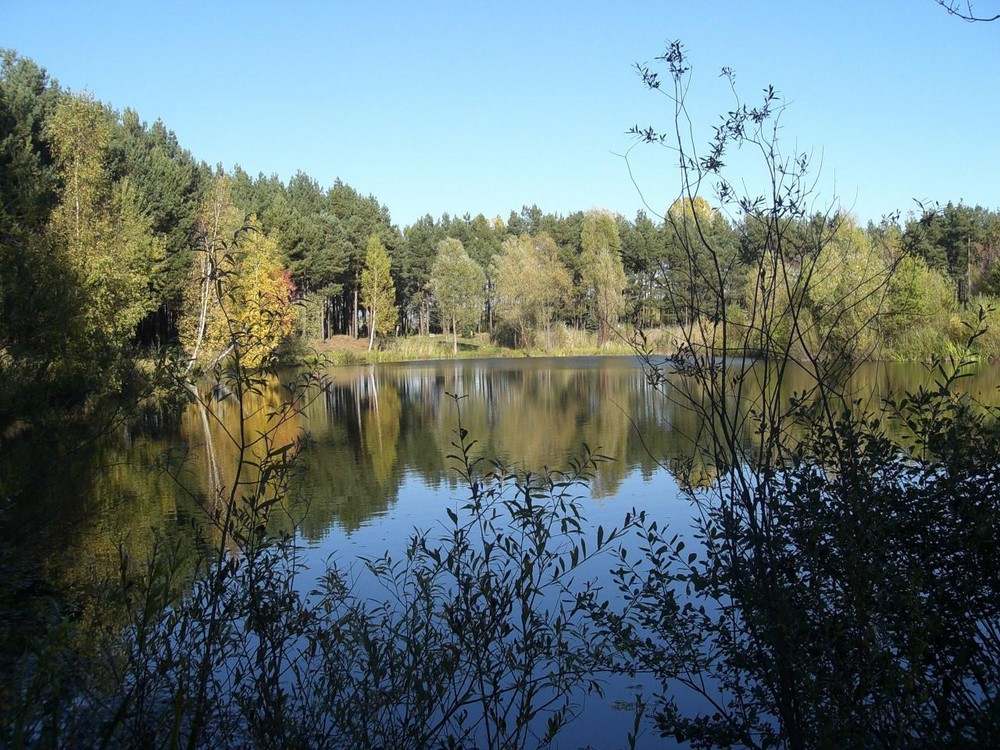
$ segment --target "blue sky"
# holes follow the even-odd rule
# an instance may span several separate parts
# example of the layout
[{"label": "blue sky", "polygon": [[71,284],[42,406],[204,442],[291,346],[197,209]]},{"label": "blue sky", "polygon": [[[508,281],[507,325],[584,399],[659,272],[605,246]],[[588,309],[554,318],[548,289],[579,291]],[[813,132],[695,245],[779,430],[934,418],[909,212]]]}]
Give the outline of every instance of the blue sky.
[{"label": "blue sky", "polygon": [[[644,200],[661,212],[677,196],[678,182],[669,153],[637,148],[630,157],[641,197],[621,156],[633,142],[624,132],[633,124],[670,127],[669,103],[645,92],[631,64],[652,60],[672,38],[684,41],[694,68],[689,104],[702,135],[733,102],[717,71],[724,65],[734,69],[741,94],[751,103],[769,83],[791,104],[782,121],[784,148],[810,151],[821,166],[816,203],[826,205],[836,197],[863,222],[916,207],[912,199],[1000,206],[1000,23],[971,25],[949,17],[931,0],[811,2],[804,0],[615,2],[240,2],[64,2],[0,0],[0,44],[36,60],[66,87],[88,91],[117,108],[133,107],[145,121],[162,119],[197,159],[287,178],[300,169],[328,187],[337,177],[386,204],[401,228],[426,213],[506,215],[528,203],[559,214],[600,206],[632,217]],[[754,164],[737,160],[730,175],[754,185]],[[981,0],[976,7],[993,10],[995,0]]]}]

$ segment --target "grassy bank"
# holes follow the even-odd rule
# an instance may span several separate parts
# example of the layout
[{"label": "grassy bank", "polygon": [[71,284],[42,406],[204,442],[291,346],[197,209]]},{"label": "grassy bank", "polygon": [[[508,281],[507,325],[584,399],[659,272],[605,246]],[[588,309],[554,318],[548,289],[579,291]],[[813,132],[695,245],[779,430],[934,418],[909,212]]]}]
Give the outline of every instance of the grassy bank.
[{"label": "grassy bank", "polygon": [[[528,348],[515,348],[500,344],[485,333],[459,338],[456,351],[451,335],[437,334],[393,337],[379,342],[369,352],[368,339],[339,335],[323,341],[299,339],[287,348],[281,357],[286,364],[308,364],[318,356],[334,365],[365,364],[450,359],[597,356],[617,356],[635,354],[630,341],[635,332],[623,331],[606,343],[599,345],[596,333],[559,325],[554,329],[546,346],[542,335]],[[870,342],[850,353],[858,361],[871,360],[893,362],[929,362],[936,358],[966,358],[989,361],[1000,359],[1000,327],[994,307],[984,306],[981,319],[978,306],[954,312],[946,321],[929,321],[897,333],[890,342]],[[722,342],[720,330],[709,321],[699,321],[686,334],[677,326],[646,330],[644,346],[657,355],[676,352],[676,342],[688,338],[698,346],[713,346],[721,350]],[[801,356],[801,345],[793,344],[790,351],[793,358]],[[982,329],[970,342],[969,331]]]},{"label": "grassy bank", "polygon": [[[467,337],[459,337],[456,349],[451,336],[440,335],[394,337],[369,351],[367,339],[358,339],[348,336],[335,336],[323,341],[304,343],[290,354],[290,359],[299,362],[305,362],[311,354],[316,354],[337,365],[465,358],[509,358],[567,356],[609,356],[634,354],[632,348],[623,337],[600,345],[594,333],[567,330],[553,338],[552,347],[536,346],[528,348],[513,348],[497,344],[485,333]],[[670,340],[666,332],[659,332],[654,341]]]}]

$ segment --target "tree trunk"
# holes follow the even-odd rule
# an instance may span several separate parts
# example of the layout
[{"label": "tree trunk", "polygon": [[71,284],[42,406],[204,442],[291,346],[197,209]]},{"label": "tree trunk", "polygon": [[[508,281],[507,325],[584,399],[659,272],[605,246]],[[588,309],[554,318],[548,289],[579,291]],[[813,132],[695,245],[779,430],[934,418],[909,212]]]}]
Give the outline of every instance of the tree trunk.
[{"label": "tree trunk", "polygon": [[208,250],[206,250],[203,265],[200,298],[201,303],[199,314],[199,321],[195,344],[187,365],[186,371],[190,370],[196,362],[204,335],[206,329],[211,280],[210,277],[210,261],[208,255]]},{"label": "tree trunk", "polygon": [[420,302],[419,314],[420,322],[419,321],[420,335],[423,336],[429,336],[429,326],[430,314],[429,301],[425,299]]},{"label": "tree trunk", "polygon": [[351,335],[355,338],[357,338],[359,334],[358,317],[358,291],[356,285],[353,292],[353,310],[351,326]]}]

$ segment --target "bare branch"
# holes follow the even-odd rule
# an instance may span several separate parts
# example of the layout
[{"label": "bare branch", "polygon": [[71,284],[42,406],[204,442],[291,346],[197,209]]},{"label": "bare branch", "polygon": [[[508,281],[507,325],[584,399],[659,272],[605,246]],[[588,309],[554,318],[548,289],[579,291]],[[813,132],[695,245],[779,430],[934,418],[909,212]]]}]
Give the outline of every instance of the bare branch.
[{"label": "bare branch", "polygon": [[934,0],[937,4],[943,8],[950,14],[970,23],[984,22],[986,23],[1000,20],[1000,13],[989,16],[980,16],[975,13],[973,7],[973,3],[969,0],[962,2],[955,0]]}]

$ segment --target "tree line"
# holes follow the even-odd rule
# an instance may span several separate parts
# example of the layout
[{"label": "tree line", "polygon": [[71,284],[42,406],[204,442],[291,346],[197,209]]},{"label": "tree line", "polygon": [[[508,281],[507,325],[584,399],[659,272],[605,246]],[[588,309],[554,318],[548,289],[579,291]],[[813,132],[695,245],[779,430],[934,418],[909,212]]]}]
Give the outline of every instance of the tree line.
[{"label": "tree line", "polygon": [[[456,349],[458,336],[481,331],[507,346],[552,349],[570,329],[593,331],[599,345],[628,330],[696,326],[709,339],[713,315],[700,304],[711,293],[723,293],[735,316],[749,309],[747,272],[769,241],[754,236],[752,211],[734,222],[703,200],[677,200],[660,215],[640,210],[632,220],[600,209],[553,215],[531,204],[504,217],[426,215],[400,231],[385,205],[338,180],[328,189],[302,171],[287,180],[199,163],[162,122],[145,123],[133,109],[117,111],[90,96],[65,90],[34,62],[5,51],[0,69],[0,388],[0,412],[10,417],[28,402],[71,405],[133,381],[136,348],[178,343],[188,367],[210,368],[224,359],[233,324],[252,334],[255,344],[246,361],[258,365],[273,360],[286,340],[323,340],[339,333],[376,341],[397,334],[451,333]],[[808,243],[817,222],[826,223],[831,242],[819,259],[822,284],[812,286],[803,306],[816,322],[816,334],[851,341],[856,357],[924,358],[961,340],[970,310],[1000,294],[1000,215],[995,210],[950,203],[937,210],[861,227],[849,216],[803,216],[786,229]],[[888,273],[894,277],[884,293],[855,304],[865,293],[864,279]],[[987,354],[994,354],[992,341],[979,339]],[[708,266],[723,264],[722,277]]]}]

